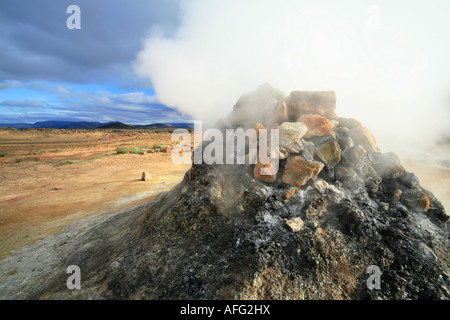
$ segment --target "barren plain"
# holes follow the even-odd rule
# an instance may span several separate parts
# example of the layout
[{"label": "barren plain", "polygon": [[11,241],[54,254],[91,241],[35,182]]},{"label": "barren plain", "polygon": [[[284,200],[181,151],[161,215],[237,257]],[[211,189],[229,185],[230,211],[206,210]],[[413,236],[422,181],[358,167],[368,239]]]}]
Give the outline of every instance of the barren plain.
[{"label": "barren plain", "polygon": [[[95,214],[106,214],[115,212],[125,207],[147,201],[163,191],[167,191],[180,181],[191,165],[176,165],[172,163],[170,153],[164,152],[164,146],[171,146],[171,133],[166,131],[132,130],[78,130],[34,129],[19,130],[11,129],[0,129],[0,257],[7,255],[21,246],[33,243],[61,230],[73,221]],[[149,181],[141,181],[142,171],[148,171],[152,177]]]}]

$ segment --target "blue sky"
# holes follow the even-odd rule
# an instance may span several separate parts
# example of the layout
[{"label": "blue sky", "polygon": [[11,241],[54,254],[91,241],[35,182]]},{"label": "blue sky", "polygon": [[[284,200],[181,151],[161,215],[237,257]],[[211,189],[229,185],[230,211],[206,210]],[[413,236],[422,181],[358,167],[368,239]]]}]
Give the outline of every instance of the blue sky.
[{"label": "blue sky", "polygon": [[[127,1],[109,0],[57,0],[39,0],[35,1],[19,0],[1,0],[0,5],[0,123],[24,122],[29,123],[46,120],[101,121],[119,121],[127,123],[140,124],[160,122],[182,122],[188,120],[188,116],[164,105],[159,102],[149,80],[138,77],[133,71],[132,64],[145,38],[153,27],[157,25],[169,37],[179,26],[179,1],[155,0],[150,1],[140,0]],[[66,26],[66,20],[70,15],[65,12],[70,4],[77,4],[81,10],[81,30],[69,30]]]}]

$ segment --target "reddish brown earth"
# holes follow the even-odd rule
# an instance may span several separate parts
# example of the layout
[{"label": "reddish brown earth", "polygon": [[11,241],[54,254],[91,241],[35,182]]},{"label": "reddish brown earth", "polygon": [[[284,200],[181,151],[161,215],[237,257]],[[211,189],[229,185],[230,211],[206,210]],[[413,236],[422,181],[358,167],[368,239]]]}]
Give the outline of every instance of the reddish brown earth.
[{"label": "reddish brown earth", "polygon": [[[139,130],[27,130],[23,131],[2,129],[0,136],[0,257],[26,244],[30,244],[62,229],[75,220],[99,213],[108,214],[124,207],[147,201],[163,191],[167,191],[180,181],[191,165],[174,165],[171,160],[170,153],[159,152],[139,154],[117,154],[116,148],[151,147],[155,144],[167,145],[170,141],[170,133]],[[148,171],[152,177],[149,181],[141,181],[142,171]]]}]

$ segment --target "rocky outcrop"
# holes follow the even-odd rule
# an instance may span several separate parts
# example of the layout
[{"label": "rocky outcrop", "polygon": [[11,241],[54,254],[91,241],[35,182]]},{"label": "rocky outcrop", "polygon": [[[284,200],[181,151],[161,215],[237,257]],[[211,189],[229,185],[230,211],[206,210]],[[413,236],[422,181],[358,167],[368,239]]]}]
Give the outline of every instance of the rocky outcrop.
[{"label": "rocky outcrop", "polygon": [[262,164],[257,158],[257,162],[254,169],[254,177],[257,179],[268,182],[274,182],[277,176],[272,162],[270,161],[266,164]]},{"label": "rocky outcrop", "polygon": [[335,113],[336,105],[336,96],[334,91],[292,91],[288,99],[289,103],[289,116],[291,121],[296,120],[301,116],[305,114],[317,114],[325,117],[329,119],[336,119],[337,117]]},{"label": "rocky outcrop", "polygon": [[148,172],[147,171],[143,171],[141,175],[141,180],[144,181],[149,181],[151,178],[151,174]]},{"label": "rocky outcrop", "polygon": [[299,153],[303,148],[303,142],[302,137],[306,134],[308,129],[306,125],[300,122],[285,122],[276,128],[279,130],[279,159],[285,159],[292,153]]},{"label": "rocky outcrop", "polygon": [[312,178],[316,176],[323,169],[324,165],[323,163],[316,161],[307,161],[301,155],[296,156],[292,155],[287,160],[285,167],[284,173],[282,177],[282,181],[287,184],[297,187],[301,187],[308,181]]},{"label": "rocky outcrop", "polygon": [[358,127],[350,130],[350,135],[356,144],[363,146],[367,151],[374,151],[377,143],[375,138],[373,135],[367,128],[363,127]]},{"label": "rocky outcrop", "polygon": [[308,130],[304,138],[309,138],[315,136],[320,136],[327,135],[331,134],[331,129],[334,127],[331,121],[324,117],[316,114],[305,114],[300,116],[297,122],[302,122],[307,126]]},{"label": "rocky outcrop", "polygon": [[[287,132],[299,132],[299,136],[286,134],[286,158],[280,160],[278,171],[265,180],[258,175],[261,164],[218,165],[194,164],[177,187],[145,204],[83,228],[68,230],[47,241],[0,260],[0,275],[16,269],[15,274],[0,278],[0,298],[143,299],[449,299],[449,218],[442,205],[431,192],[423,188],[415,175],[405,170],[396,155],[381,153],[367,130],[355,120],[343,120],[335,115],[335,93],[293,93],[287,97],[271,94],[257,98],[258,94],[250,95],[251,99],[240,102],[234,110],[246,108],[249,100],[266,107],[267,114],[276,113],[281,101],[285,103],[289,119],[278,123],[263,117],[235,121],[236,126],[253,128],[257,122],[269,129],[282,126],[299,128],[308,125],[297,121],[304,114],[315,114],[327,118],[333,125],[329,134],[305,137],[307,129]],[[79,265],[82,273],[82,290],[68,291],[65,285],[68,265]],[[374,265],[379,269],[380,289],[367,286],[367,280]],[[265,86],[263,92],[276,92]],[[40,257],[40,264],[30,259]]]},{"label": "rocky outcrop", "polygon": [[331,169],[335,167],[335,165],[341,161],[341,150],[338,143],[332,135],[328,135],[315,142],[316,148],[316,153],[319,158],[327,167]]}]

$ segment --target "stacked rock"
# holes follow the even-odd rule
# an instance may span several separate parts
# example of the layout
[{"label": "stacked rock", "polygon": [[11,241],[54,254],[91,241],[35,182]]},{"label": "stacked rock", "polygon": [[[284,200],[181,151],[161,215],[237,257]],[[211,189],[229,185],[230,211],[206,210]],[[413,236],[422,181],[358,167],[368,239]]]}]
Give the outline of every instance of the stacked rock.
[{"label": "stacked rock", "polygon": [[[382,153],[378,147],[374,135],[356,119],[338,117],[336,113],[336,95],[334,91],[294,91],[285,97],[280,90],[273,89],[270,85],[266,84],[259,87],[255,92],[244,95],[236,103],[228,119],[233,127],[240,127],[244,129],[253,128],[257,131],[261,129],[279,129],[279,167],[270,174],[273,163],[262,164],[258,158],[253,170],[254,177],[260,181],[281,187],[290,187],[301,188],[309,184],[318,189],[323,189],[324,183],[334,185],[350,192],[363,190],[370,194],[377,194],[377,199],[383,198],[381,206],[388,208],[390,204],[398,209],[399,205],[415,211],[428,212],[430,204],[426,190],[422,189],[416,176],[412,173],[406,171],[399,159],[394,153]],[[264,167],[265,175],[260,174]],[[449,219],[447,215],[440,220]],[[379,189],[384,180],[383,188]]]}]

